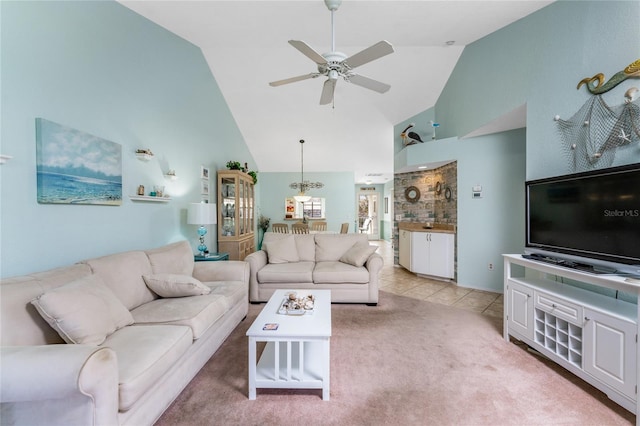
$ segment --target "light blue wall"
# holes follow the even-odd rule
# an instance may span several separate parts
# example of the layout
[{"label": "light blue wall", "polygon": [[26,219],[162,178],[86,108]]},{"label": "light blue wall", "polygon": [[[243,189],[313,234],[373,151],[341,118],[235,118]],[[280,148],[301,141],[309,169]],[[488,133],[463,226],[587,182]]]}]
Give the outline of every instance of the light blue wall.
[{"label": "light blue wall", "polygon": [[[525,129],[520,129],[487,136],[465,139],[450,138],[407,147],[401,156],[402,165],[410,165],[453,160],[457,161],[457,193],[452,195],[457,198],[458,208],[457,251],[457,284],[463,287],[478,288],[493,291],[502,291],[502,252],[521,252],[524,242],[524,176],[525,154]],[[472,199],[472,186],[482,185],[482,199]],[[487,267],[490,263],[494,265],[493,271]]]},{"label": "light blue wall", "polygon": [[[356,197],[353,172],[318,173],[305,173],[304,178],[311,182],[322,182],[325,186],[320,189],[315,189],[308,191],[309,195],[326,198],[326,215],[328,230],[339,231],[342,222],[348,222],[352,233],[355,219],[355,201]],[[257,216],[261,214],[269,218],[272,223],[284,222],[285,210],[285,199],[295,195],[296,191],[289,188],[289,184],[300,181],[300,173],[284,173],[267,172],[259,174],[259,179],[257,190],[260,194],[260,201]],[[291,220],[285,223],[293,223]]]},{"label": "light blue wall", "polygon": [[[576,91],[577,82],[602,71],[608,78],[640,57],[640,24],[640,1],[559,1],[466,47],[435,106],[394,126],[395,147],[399,147],[399,132],[410,122],[428,123],[434,113],[438,123],[437,139],[454,138],[408,148],[397,155],[403,165],[451,159],[458,160],[458,282],[461,286],[502,291],[502,252],[521,252],[524,246],[524,180],[572,172],[570,163],[564,155],[554,116],[571,117],[591,96],[584,87]],[[527,131],[519,130],[476,138],[456,140],[526,103],[527,110]],[[603,97],[611,105],[621,105],[624,92],[630,87],[640,85],[639,79],[629,79]],[[619,151],[614,164],[626,164],[640,161],[637,147]],[[483,199],[471,199],[471,187],[474,183],[483,185]],[[487,266],[490,262],[497,266],[492,273]],[[420,156],[414,150],[424,150]]]},{"label": "light blue wall", "polygon": [[[573,171],[564,155],[554,116],[569,118],[591,97],[584,86],[576,91],[577,83],[584,78],[603,72],[607,79],[640,57],[640,1],[558,1],[466,47],[436,105],[436,116],[441,125],[439,132],[444,136],[463,136],[523,104],[527,104],[527,179],[531,179],[568,173]],[[630,79],[603,96],[610,105],[622,105],[624,92],[631,87],[640,85],[639,79]],[[631,163],[639,160],[637,149],[619,150],[614,165]],[[605,167],[596,163],[595,168]]]},{"label": "light blue wall", "polygon": [[[62,266],[87,258],[125,250],[149,248],[186,238],[195,246],[195,226],[186,224],[186,205],[200,200],[200,165],[209,166],[213,175],[231,159],[255,164],[201,52],[198,48],[115,2],[13,2],[1,1],[2,112],[1,153],[15,157],[0,167],[0,212],[1,254],[0,275],[5,277]],[[123,145],[123,205],[118,207],[37,204],[36,197],[35,117],[42,117]],[[169,203],[133,203],[129,199],[139,184],[149,186],[163,183],[174,199]],[[136,148],[150,148],[156,155],[152,161],[144,164],[132,155]],[[162,176],[169,168],[175,169],[180,178],[172,184]],[[209,247],[216,248],[215,227],[211,227]],[[214,201],[215,182],[212,178],[211,188]]]}]

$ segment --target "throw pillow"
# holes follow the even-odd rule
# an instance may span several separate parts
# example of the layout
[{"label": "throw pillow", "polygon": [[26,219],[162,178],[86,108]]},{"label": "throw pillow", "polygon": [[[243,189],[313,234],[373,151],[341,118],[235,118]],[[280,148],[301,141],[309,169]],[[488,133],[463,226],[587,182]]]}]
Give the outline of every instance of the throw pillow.
[{"label": "throw pillow", "polygon": [[295,240],[292,234],[275,241],[270,242],[267,248],[268,262],[272,264],[295,262],[299,262],[299,257]]},{"label": "throw pillow", "polygon": [[341,262],[353,265],[353,266],[362,267],[372,253],[373,254],[377,249],[377,246],[371,245],[367,243],[357,243],[348,250],[339,260]]},{"label": "throw pillow", "polygon": [[97,275],[93,274],[56,288],[49,290],[31,301],[39,313],[58,333],[67,343],[78,344],[99,345],[111,334],[117,330],[128,325],[133,324],[134,320],[131,314],[115,295],[102,281]]},{"label": "throw pillow", "polygon": [[171,274],[156,274],[154,275],[145,275],[143,278],[147,286],[155,293],[164,298],[168,298],[194,296],[209,294],[211,292],[211,288],[205,285],[197,279],[187,275]]}]

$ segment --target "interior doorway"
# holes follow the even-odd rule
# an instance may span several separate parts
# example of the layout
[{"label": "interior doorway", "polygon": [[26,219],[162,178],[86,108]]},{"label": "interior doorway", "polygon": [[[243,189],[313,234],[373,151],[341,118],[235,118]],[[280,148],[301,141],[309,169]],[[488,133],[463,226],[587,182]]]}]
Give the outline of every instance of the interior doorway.
[{"label": "interior doorway", "polygon": [[380,217],[379,219],[380,196],[378,192],[370,191],[359,191],[358,196],[357,210],[358,216],[356,232],[367,234],[369,240],[380,240]]}]

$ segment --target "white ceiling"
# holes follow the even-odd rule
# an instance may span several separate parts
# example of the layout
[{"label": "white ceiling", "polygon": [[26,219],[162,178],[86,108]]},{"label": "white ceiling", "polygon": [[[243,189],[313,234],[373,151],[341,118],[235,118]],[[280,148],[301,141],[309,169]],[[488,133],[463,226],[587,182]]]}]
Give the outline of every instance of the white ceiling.
[{"label": "white ceiling", "polygon": [[346,0],[335,13],[336,49],[350,56],[383,39],[394,45],[395,52],[356,69],[358,73],[391,85],[390,91],[382,95],[339,79],[335,94],[335,105],[319,106],[319,100],[324,78],[306,80],[279,87],[270,87],[269,82],[316,71],[316,64],[287,43],[289,39],[303,40],[320,53],[331,51],[331,14],[322,0],[275,1],[217,0],[186,1],[140,0],[119,0],[123,5],[200,47],[244,138],[260,172],[300,172],[300,139],[304,139],[304,168],[306,172],[354,172],[357,183],[384,183],[393,176],[393,126],[435,105],[438,98],[465,46],[551,3],[547,1],[514,0],[506,1],[442,1]]}]

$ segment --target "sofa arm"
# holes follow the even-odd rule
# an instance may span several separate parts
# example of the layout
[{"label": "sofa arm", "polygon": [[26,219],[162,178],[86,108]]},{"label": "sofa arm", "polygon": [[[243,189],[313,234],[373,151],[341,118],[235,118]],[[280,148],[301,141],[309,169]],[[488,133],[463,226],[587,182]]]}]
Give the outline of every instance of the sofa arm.
[{"label": "sofa arm", "polygon": [[379,291],[379,276],[383,266],[383,260],[382,256],[377,253],[373,253],[368,259],[364,265],[369,273],[369,304],[377,304],[378,300]]},{"label": "sofa arm", "polygon": [[249,282],[249,265],[244,261],[207,261],[203,262],[195,262],[193,276],[197,279],[204,282],[221,281],[241,281],[247,283]]},{"label": "sofa arm", "polygon": [[258,284],[257,274],[259,270],[266,266],[267,262],[267,253],[263,250],[259,250],[247,256],[245,259],[250,266],[249,293],[249,301],[254,302],[259,301],[258,292]]},{"label": "sofa arm", "polygon": [[370,275],[378,275],[381,270],[383,266],[383,259],[381,255],[377,253],[372,253],[369,257],[365,263],[365,268],[369,271]]},{"label": "sofa arm", "polygon": [[3,420],[13,424],[75,424],[112,425],[118,423],[118,369],[116,353],[111,349],[85,345],[62,344],[58,345],[26,346],[10,346],[0,348],[0,355],[2,366],[2,374],[0,378],[0,396]]}]

